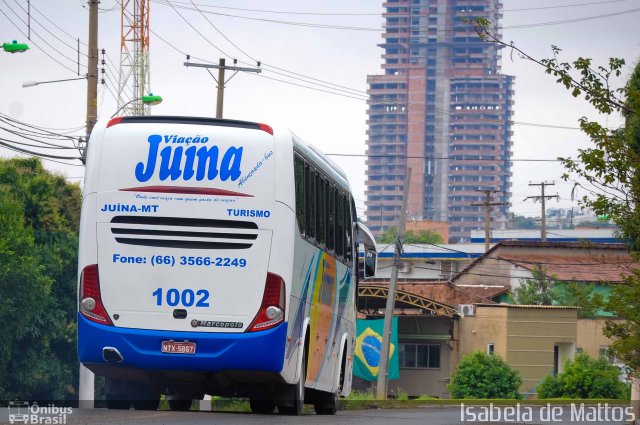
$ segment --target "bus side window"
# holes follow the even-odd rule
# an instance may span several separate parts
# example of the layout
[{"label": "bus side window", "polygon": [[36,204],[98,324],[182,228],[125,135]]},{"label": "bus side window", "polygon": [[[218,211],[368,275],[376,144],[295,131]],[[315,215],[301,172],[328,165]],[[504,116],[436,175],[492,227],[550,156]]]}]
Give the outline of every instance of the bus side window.
[{"label": "bus side window", "polygon": [[327,248],[331,251],[335,250],[335,233],[336,229],[335,222],[335,194],[336,188],[330,183],[327,187],[327,201],[326,205],[327,215]]},{"label": "bus side window", "polygon": [[335,205],[334,206],[334,211],[336,223],[335,230],[335,236],[336,234],[335,242],[336,248],[335,246],[336,255],[340,258],[344,260],[345,255],[344,251],[343,228],[344,219],[342,209],[342,205],[343,195],[338,190],[334,196]]},{"label": "bus side window", "polygon": [[318,174],[316,174],[316,240],[322,247],[326,242],[326,238],[325,233],[326,227],[325,218],[326,208],[325,195],[326,181]]},{"label": "bus side window", "polygon": [[349,198],[345,196],[343,199],[343,213],[345,226],[343,234],[344,235],[344,239],[346,255],[347,262],[351,262],[353,258],[352,245],[352,239],[353,225],[351,213],[350,208]]},{"label": "bus side window", "polygon": [[307,163],[305,166],[305,210],[306,236],[310,238],[315,238],[315,175],[312,168],[311,169]]},{"label": "bus side window", "polygon": [[304,235],[308,231],[306,230],[305,217],[305,166],[304,162],[300,156],[296,155],[295,154],[294,161],[295,196],[296,214],[300,233]]}]

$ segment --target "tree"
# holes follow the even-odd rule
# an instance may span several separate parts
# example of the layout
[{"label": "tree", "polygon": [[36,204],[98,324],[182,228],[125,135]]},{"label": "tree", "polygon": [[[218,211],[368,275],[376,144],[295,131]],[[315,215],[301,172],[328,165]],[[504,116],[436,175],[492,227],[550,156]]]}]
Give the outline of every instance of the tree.
[{"label": "tree", "polygon": [[[632,253],[636,259],[640,259],[640,174],[638,169],[640,162],[640,62],[636,65],[625,87],[614,89],[613,78],[621,75],[625,60],[611,57],[607,66],[594,66],[591,59],[581,57],[570,63],[557,60],[562,50],[552,45],[553,58],[535,59],[512,43],[505,43],[493,34],[491,24],[488,20],[481,18],[475,21],[475,29],[483,40],[509,47],[523,58],[543,68],[545,72],[556,77],[556,81],[570,91],[573,97],[582,96],[600,113],[606,115],[620,113],[625,121],[623,127],[611,129],[584,117],[580,119],[580,128],[592,141],[593,147],[579,150],[577,158],[560,158],[567,171],[562,177],[583,188],[588,194],[582,197],[581,204],[599,215],[607,215],[619,228],[619,236],[629,242]],[[640,307],[640,274],[636,269],[626,280],[626,285],[619,285],[615,287],[605,303],[605,309],[626,321],[622,322],[607,321],[604,331],[605,335],[613,339],[610,349],[615,356],[629,367],[633,376],[640,380],[640,317],[637,313]],[[589,186],[582,185],[578,179],[588,182]]]},{"label": "tree", "polygon": [[493,399],[497,398],[512,399],[522,399],[519,388],[522,383],[519,373],[497,355],[491,355],[481,352],[476,352],[465,355],[460,362],[448,388],[453,399]]},{"label": "tree", "polygon": [[0,399],[37,399],[58,400],[76,397],[78,363],[76,355],[76,286],[78,231],[81,199],[79,186],[68,184],[63,177],[48,173],[37,159],[0,160],[0,301],[0,321],[3,338],[0,352]]},{"label": "tree", "polygon": [[569,398],[592,399],[596,398],[613,399],[628,398],[628,387],[619,380],[620,370],[617,366],[611,365],[605,357],[594,359],[585,354],[580,354],[572,361],[567,362],[564,371],[556,376],[548,375],[536,390],[540,398]]},{"label": "tree", "polygon": [[[415,231],[411,230],[405,232],[403,240],[404,243],[415,244],[442,244],[443,240],[441,236],[434,232],[426,230]],[[395,243],[398,230],[394,227],[389,227],[379,238],[379,243],[388,244]]]},{"label": "tree", "polygon": [[561,282],[549,277],[546,269],[540,265],[536,265],[532,271],[532,278],[528,279],[521,279],[520,286],[514,289],[511,295],[513,300],[516,304],[531,305],[549,305],[572,306],[579,307],[578,313],[578,317],[585,318],[594,318],[598,316],[600,309],[603,305],[603,300],[601,295],[594,292],[594,285],[577,282]]},{"label": "tree", "polygon": [[552,305],[553,301],[552,290],[555,282],[549,279],[547,276],[546,270],[541,266],[536,266],[532,271],[532,279],[521,279],[520,286],[514,289],[512,293],[513,300],[516,304],[527,305]]},{"label": "tree", "polygon": [[520,216],[514,216],[513,223],[513,229],[539,229],[539,223],[536,218]]}]

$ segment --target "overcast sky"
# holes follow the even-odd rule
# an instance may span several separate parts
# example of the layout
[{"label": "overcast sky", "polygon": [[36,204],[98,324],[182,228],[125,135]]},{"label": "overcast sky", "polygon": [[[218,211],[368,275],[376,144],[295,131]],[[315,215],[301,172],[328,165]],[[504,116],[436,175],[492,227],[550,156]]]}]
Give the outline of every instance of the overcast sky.
[{"label": "overcast sky", "polygon": [[[183,67],[186,52],[194,62],[217,62],[220,57],[231,57],[250,64],[259,59],[265,68],[261,75],[241,73],[228,82],[225,94],[225,117],[259,122],[286,127],[327,153],[364,155],[366,135],[366,75],[381,73],[382,0],[329,0],[310,2],[287,0],[193,0],[207,16],[182,7],[193,8],[189,0],[172,2],[184,19],[164,0],[151,2],[151,89],[165,101],[152,109],[152,114],[215,116],[215,82],[204,69]],[[0,0],[0,43],[16,39],[30,43],[31,50],[23,54],[0,53],[0,112],[39,126],[72,130],[85,124],[86,84],[83,80],[21,88],[23,82],[75,78],[76,63],[75,38],[86,44],[88,31],[88,11],[83,0],[32,0],[31,42],[26,39],[26,0]],[[563,48],[562,60],[572,60],[579,56],[592,57],[596,63],[606,63],[609,57],[621,57],[627,61],[624,77],[617,82],[621,86],[640,57],[640,0],[597,1],[593,0],[504,0],[503,39],[516,45],[536,57],[549,57],[551,44]],[[584,100],[573,98],[538,67],[503,49],[502,72],[516,77],[514,115],[515,122],[574,127],[582,115],[598,118]],[[549,159],[575,155],[578,149],[589,146],[588,139],[578,131],[514,124],[513,159]],[[570,200],[572,185],[561,181],[562,167],[557,163],[515,162],[513,167],[512,210],[515,214],[539,215],[539,204],[523,201],[524,197],[539,194],[539,187],[529,187],[528,182],[556,181],[551,193],[558,192],[562,201],[548,205],[568,208],[577,203]],[[120,17],[118,0],[101,0],[99,43],[115,66],[107,75],[108,86],[115,95],[120,58]],[[364,157],[331,157],[347,171],[361,215],[364,211]],[[110,91],[102,85],[98,97],[100,118],[107,118],[116,111],[116,102]],[[83,176],[84,168],[45,162],[47,168],[61,172],[76,183]],[[81,45],[81,76],[86,72],[86,45]],[[324,93],[328,83],[342,87],[340,95]],[[601,119],[610,126],[621,125],[618,116]],[[305,77],[323,81],[324,88],[301,80]],[[0,147],[0,156],[9,157],[15,154]],[[294,79],[273,73],[297,72]],[[352,29],[325,28],[321,26],[348,27]],[[45,52],[69,68],[53,61]],[[318,24],[311,26],[290,23]]]}]

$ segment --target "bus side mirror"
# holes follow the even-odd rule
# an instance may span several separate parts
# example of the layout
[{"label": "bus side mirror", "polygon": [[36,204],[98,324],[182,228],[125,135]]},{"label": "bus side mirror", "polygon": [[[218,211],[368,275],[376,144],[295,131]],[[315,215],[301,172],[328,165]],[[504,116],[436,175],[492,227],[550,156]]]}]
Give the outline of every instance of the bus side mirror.
[{"label": "bus side mirror", "polygon": [[365,250],[364,267],[364,278],[369,278],[374,277],[376,273],[377,261],[377,253],[375,250],[371,250]]},{"label": "bus side mirror", "polygon": [[357,223],[359,230],[359,235],[363,242],[364,250],[363,256],[358,255],[358,275],[359,279],[371,278],[375,276],[377,265],[377,252],[374,237],[368,228],[363,223]]}]

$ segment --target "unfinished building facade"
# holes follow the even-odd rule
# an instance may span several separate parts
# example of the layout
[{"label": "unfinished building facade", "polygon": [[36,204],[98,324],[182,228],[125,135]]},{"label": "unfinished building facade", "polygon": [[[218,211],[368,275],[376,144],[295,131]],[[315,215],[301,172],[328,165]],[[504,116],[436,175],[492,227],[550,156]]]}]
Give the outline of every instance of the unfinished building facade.
[{"label": "unfinished building facade", "polygon": [[369,75],[366,200],[367,224],[377,235],[399,222],[406,168],[412,169],[407,206],[407,220],[427,220],[448,222],[451,243],[468,238],[471,230],[484,228],[484,207],[471,205],[485,200],[483,190],[497,191],[492,196],[492,202],[505,202],[492,210],[492,226],[501,221],[506,221],[510,191],[512,131],[513,77],[500,74],[500,53],[498,45],[481,40],[475,31],[473,23],[465,22],[466,18],[484,17],[491,21],[492,33],[499,36],[498,24],[501,17],[502,2],[494,0],[389,0],[384,3],[385,30],[383,34],[383,75]]}]

